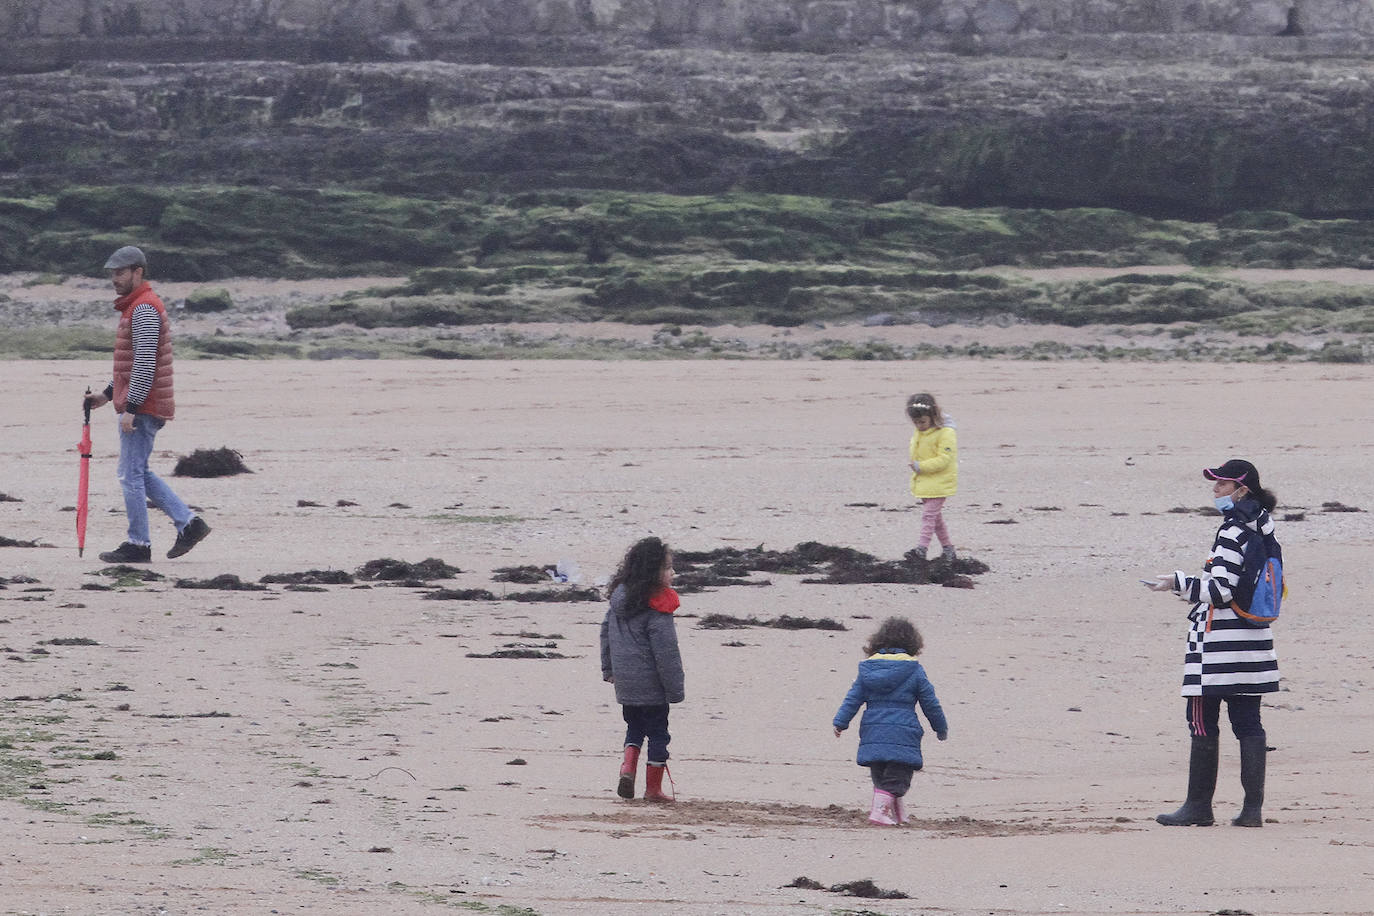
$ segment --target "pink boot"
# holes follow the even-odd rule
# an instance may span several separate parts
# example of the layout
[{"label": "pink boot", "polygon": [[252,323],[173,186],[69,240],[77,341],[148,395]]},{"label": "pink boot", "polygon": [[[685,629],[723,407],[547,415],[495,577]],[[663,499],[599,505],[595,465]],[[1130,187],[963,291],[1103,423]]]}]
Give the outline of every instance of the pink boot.
[{"label": "pink boot", "polygon": [[619,779],[617,789],[617,795],[622,798],[631,799],[635,798],[635,779],[640,753],[640,746],[627,745],[624,749],[622,762],[619,772]]},{"label": "pink boot", "polygon": [[874,788],[872,806],[869,816],[869,821],[875,825],[896,826],[899,822],[897,818],[897,799],[889,793],[883,790]]},{"label": "pink boot", "polygon": [[896,818],[899,824],[904,825],[908,823],[910,819],[904,805],[904,798],[899,796],[894,798],[894,806]]}]

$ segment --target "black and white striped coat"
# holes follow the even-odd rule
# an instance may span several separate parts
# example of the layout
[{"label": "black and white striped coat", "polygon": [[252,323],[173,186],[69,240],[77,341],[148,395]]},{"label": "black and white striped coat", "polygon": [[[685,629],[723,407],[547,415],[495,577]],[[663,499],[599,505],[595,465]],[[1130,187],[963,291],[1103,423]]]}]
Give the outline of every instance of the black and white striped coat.
[{"label": "black and white striped coat", "polygon": [[1226,512],[1201,575],[1174,574],[1174,590],[1193,605],[1189,613],[1190,622],[1181,694],[1186,697],[1248,695],[1278,691],[1279,673],[1271,627],[1255,627],[1235,614],[1230,603],[1242,569],[1244,546],[1249,539],[1275,530],[1269,513],[1252,500],[1244,500]]}]

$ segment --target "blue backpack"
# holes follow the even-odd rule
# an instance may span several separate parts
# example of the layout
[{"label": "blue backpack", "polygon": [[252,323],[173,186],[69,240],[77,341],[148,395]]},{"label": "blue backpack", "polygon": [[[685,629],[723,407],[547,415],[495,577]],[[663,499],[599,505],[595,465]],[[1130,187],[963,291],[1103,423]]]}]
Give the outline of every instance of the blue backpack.
[{"label": "blue backpack", "polygon": [[1273,534],[1264,535],[1257,532],[1246,543],[1243,556],[1243,564],[1240,579],[1233,591],[1232,609],[1238,617],[1255,627],[1269,626],[1279,618],[1282,601],[1287,592],[1283,571],[1281,547]]}]

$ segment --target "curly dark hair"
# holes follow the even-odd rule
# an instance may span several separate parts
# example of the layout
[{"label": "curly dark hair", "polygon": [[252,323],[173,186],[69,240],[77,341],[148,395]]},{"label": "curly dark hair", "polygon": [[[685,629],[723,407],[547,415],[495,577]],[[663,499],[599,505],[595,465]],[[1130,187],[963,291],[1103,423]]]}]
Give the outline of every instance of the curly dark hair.
[{"label": "curly dark hair", "polygon": [[626,601],[623,612],[628,616],[633,616],[647,608],[649,598],[661,585],[661,575],[670,553],[668,546],[659,537],[651,536],[642,539],[631,546],[625,555],[618,570],[609,583],[608,591],[613,593],[618,586],[624,585],[626,589]]},{"label": "curly dark hair", "polygon": [[923,638],[916,626],[904,617],[890,617],[882,623],[878,630],[872,635],[863,650],[865,655],[873,655],[884,649],[897,648],[914,657],[920,654],[924,645]]}]

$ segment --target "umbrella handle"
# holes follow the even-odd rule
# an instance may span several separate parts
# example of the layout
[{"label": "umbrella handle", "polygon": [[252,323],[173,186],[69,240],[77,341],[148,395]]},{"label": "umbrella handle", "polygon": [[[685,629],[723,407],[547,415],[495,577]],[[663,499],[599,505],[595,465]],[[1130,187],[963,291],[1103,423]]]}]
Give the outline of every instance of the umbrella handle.
[{"label": "umbrella handle", "polygon": [[90,421],[91,408],[90,399],[92,393],[90,387],[88,386],[85,393],[85,397],[83,400],[83,404],[84,420],[85,424],[89,425]]}]

